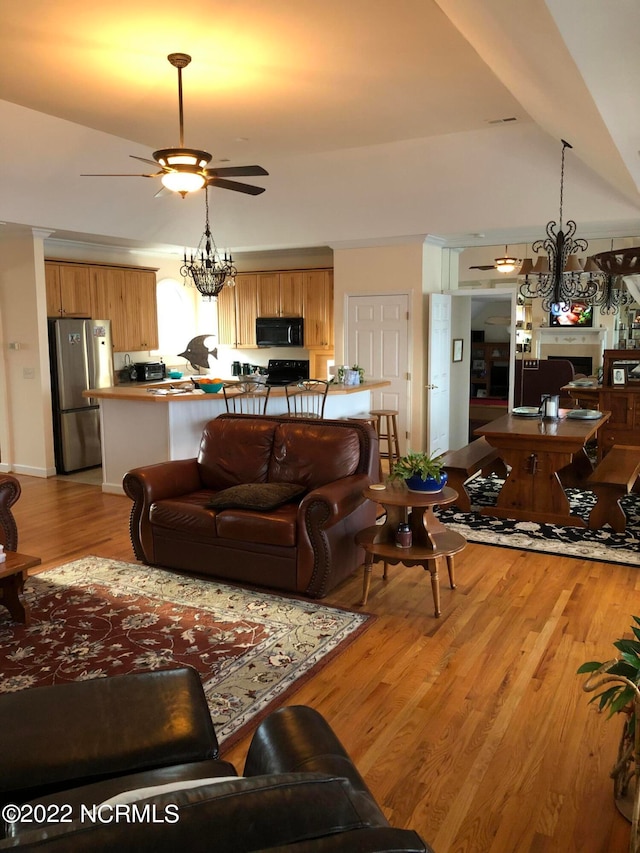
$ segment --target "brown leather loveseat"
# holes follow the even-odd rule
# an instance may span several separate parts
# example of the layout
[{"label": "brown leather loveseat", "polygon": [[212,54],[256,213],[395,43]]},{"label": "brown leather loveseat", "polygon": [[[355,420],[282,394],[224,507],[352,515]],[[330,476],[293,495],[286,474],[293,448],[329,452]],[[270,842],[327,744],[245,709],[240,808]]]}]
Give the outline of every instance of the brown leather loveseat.
[{"label": "brown leather loveseat", "polygon": [[[224,414],[206,423],[197,458],[170,461],[128,471],[123,480],[124,491],[134,502],[131,514],[131,538],[136,557],[148,564],[207,574],[223,579],[262,586],[320,598],[363,564],[363,551],[353,543],[357,532],[375,522],[375,505],[363,499],[362,491],[378,473],[377,439],[371,426],[358,422]],[[299,484],[301,495],[271,509],[256,508],[256,492],[282,489],[283,484]],[[208,504],[214,499],[223,507],[209,508]]]}]

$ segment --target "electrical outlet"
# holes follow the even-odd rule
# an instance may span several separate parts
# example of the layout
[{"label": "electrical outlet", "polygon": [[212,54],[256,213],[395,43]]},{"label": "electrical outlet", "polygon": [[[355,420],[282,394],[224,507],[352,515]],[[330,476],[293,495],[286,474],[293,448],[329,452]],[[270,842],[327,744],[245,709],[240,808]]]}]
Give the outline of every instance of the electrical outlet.
[{"label": "electrical outlet", "polygon": [[23,378],[26,379],[35,379],[35,368],[30,368],[26,367],[24,368],[23,369]]}]

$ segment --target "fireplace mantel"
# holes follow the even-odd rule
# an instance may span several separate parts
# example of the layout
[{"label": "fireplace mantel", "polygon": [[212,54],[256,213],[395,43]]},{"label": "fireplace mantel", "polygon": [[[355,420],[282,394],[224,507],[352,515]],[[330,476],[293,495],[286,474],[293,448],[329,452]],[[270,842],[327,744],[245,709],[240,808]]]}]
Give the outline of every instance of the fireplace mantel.
[{"label": "fireplace mantel", "polygon": [[550,355],[565,355],[569,356],[573,353],[592,357],[594,369],[602,365],[602,354],[607,345],[607,329],[602,327],[594,328],[562,327],[539,327],[532,330],[532,355],[536,358],[544,358]]},{"label": "fireplace mantel", "polygon": [[600,345],[604,350],[608,331],[604,328],[553,327],[541,327],[533,330],[535,339],[538,343],[563,345],[568,346]]}]

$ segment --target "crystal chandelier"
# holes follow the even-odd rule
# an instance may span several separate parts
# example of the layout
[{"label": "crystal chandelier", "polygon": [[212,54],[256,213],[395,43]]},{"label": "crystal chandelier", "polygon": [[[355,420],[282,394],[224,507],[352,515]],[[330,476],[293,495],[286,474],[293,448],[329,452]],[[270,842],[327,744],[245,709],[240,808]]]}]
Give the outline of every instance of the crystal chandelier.
[{"label": "crystal chandelier", "polygon": [[550,312],[552,304],[568,305],[575,300],[593,301],[597,293],[602,274],[598,268],[593,272],[584,269],[576,253],[580,251],[585,253],[589,245],[585,239],[574,239],[577,226],[574,220],[567,220],[565,232],[563,228],[563,198],[565,149],[573,147],[562,139],[559,220],[547,222],[545,238],[532,243],[532,250],[537,254],[543,251],[546,255],[541,254],[534,265],[530,259],[524,259],[519,275],[524,277],[524,282],[518,290],[524,298],[541,298],[543,309]]},{"label": "crystal chandelier", "polygon": [[205,186],[205,208],[206,212],[205,229],[195,253],[188,258],[185,249],[181,274],[185,280],[190,279],[193,284],[203,296],[208,299],[216,298],[225,285],[234,286],[237,272],[231,254],[220,255],[210,230],[209,220],[208,187]]}]

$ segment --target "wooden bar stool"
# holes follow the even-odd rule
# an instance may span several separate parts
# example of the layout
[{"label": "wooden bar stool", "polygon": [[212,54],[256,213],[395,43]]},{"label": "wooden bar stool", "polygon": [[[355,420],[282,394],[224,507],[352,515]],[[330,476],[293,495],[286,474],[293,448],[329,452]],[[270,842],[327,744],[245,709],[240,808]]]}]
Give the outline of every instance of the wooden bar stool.
[{"label": "wooden bar stool", "polygon": [[[379,454],[381,459],[384,458],[389,459],[389,466],[391,470],[400,457],[398,426],[397,422],[398,414],[398,410],[382,409],[380,410],[371,410],[369,414],[377,416],[377,430],[379,445]],[[385,443],[385,449],[383,450],[383,440]]]}]

